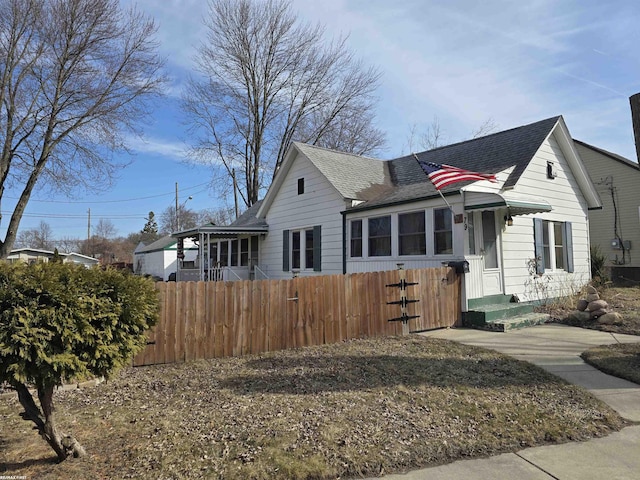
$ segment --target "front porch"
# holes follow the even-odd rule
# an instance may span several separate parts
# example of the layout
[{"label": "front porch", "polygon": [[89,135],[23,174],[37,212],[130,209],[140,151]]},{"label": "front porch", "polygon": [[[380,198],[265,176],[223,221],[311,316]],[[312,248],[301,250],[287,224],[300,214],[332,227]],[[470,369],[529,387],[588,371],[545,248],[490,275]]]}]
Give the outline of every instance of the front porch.
[{"label": "front porch", "polygon": [[[178,239],[178,255],[176,275],[176,281],[231,281],[269,279],[267,267],[260,265],[259,250],[260,238],[266,234],[269,229],[265,226],[238,227],[234,226],[218,226],[210,224],[172,234]],[[186,238],[191,238],[198,247],[197,257],[192,261],[185,261],[184,255],[180,248]]]}]

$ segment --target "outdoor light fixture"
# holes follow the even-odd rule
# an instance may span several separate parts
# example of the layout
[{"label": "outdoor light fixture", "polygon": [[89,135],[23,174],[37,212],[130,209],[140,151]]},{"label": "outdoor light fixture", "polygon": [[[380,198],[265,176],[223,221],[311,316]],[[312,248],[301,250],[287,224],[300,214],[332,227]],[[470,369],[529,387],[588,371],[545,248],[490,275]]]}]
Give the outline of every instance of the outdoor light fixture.
[{"label": "outdoor light fixture", "polygon": [[504,220],[506,225],[508,226],[512,226],[513,224],[513,219],[511,215],[509,214],[508,216],[504,216]]}]

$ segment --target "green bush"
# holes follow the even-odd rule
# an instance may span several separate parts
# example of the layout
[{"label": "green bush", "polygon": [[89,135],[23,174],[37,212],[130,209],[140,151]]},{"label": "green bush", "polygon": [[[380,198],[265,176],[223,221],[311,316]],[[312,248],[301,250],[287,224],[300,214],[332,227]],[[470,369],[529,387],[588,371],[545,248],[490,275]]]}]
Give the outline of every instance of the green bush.
[{"label": "green bush", "polygon": [[606,273],[605,267],[607,259],[606,254],[603,253],[598,245],[590,247],[591,270],[591,274],[592,280],[594,284],[603,286],[607,283],[608,279]]},{"label": "green bush", "polygon": [[[52,438],[58,435],[48,412],[53,411],[52,398],[54,387],[66,380],[94,376],[108,376],[129,362],[133,356],[146,346],[145,331],[156,323],[158,318],[158,295],[152,281],[115,270],[87,269],[81,266],[54,262],[29,265],[22,263],[11,264],[0,262],[0,382],[6,381],[16,389],[25,411],[24,417],[33,421],[61,459],[72,453],[77,454],[73,447],[63,448],[63,438]],[[38,410],[26,385],[36,386],[43,414]],[[44,431],[48,423],[54,427],[51,432]]]}]

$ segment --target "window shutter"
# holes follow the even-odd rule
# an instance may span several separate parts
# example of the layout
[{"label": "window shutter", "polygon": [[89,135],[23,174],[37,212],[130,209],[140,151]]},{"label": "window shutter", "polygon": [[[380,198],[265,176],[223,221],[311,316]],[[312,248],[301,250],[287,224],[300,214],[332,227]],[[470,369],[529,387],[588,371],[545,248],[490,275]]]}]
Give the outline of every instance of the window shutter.
[{"label": "window shutter", "polygon": [[321,271],[321,226],[319,225],[313,227],[313,259],[314,271]]},{"label": "window shutter", "polygon": [[288,230],[283,230],[283,271],[288,272],[289,270],[289,243],[290,231]]},{"label": "window shutter", "polygon": [[574,272],[574,259],[573,255],[572,232],[572,226],[571,222],[565,222],[563,230],[563,240],[565,247],[565,263],[567,272]]},{"label": "window shutter", "polygon": [[544,257],[543,234],[543,220],[539,218],[534,218],[534,242],[535,246],[536,268],[536,273],[540,274],[544,273],[544,267],[545,261]]}]

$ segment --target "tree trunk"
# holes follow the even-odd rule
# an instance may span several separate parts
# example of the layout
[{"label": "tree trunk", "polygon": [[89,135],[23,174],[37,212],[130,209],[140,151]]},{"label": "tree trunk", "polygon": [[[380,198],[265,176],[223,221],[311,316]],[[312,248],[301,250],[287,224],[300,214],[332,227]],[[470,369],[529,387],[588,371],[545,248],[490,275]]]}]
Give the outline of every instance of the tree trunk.
[{"label": "tree trunk", "polygon": [[56,453],[59,461],[65,461],[69,456],[78,457],[86,455],[86,451],[73,437],[64,435],[58,432],[55,422],[55,409],[53,403],[53,396],[54,386],[38,386],[38,396],[42,410],[39,409],[27,387],[23,383],[13,384],[18,393],[19,400],[25,411],[22,415],[23,419],[33,421],[40,434]]}]

